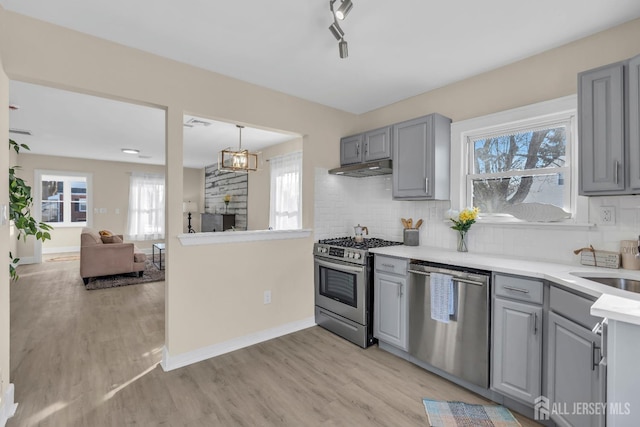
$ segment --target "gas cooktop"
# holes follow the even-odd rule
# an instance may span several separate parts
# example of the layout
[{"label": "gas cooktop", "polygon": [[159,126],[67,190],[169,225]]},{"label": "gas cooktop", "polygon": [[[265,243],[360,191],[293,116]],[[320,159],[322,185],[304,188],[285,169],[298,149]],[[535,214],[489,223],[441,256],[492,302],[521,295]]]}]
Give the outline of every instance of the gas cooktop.
[{"label": "gas cooktop", "polygon": [[404,243],[375,238],[365,238],[360,242],[356,241],[354,237],[340,237],[342,238],[323,239],[318,242],[319,244],[351,248],[355,249],[366,250],[373,248],[401,245]]}]

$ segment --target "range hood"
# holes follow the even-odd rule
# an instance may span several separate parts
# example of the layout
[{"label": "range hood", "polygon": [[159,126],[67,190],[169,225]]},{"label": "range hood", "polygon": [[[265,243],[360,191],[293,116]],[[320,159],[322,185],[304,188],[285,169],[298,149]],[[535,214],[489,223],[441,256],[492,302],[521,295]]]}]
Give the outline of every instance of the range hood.
[{"label": "range hood", "polygon": [[359,178],[366,177],[391,174],[392,172],[392,161],[388,159],[384,160],[376,161],[343,166],[329,170],[330,174],[340,175]]}]

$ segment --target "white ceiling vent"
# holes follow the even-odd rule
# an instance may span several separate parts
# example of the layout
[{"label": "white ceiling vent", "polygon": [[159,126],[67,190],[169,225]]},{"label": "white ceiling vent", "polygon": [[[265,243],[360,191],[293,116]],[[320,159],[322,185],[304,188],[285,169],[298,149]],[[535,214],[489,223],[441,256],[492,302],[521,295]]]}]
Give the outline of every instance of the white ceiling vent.
[{"label": "white ceiling vent", "polygon": [[211,123],[206,121],[193,118],[192,118],[185,122],[184,125],[185,127],[189,127],[189,128],[198,126],[202,126],[206,127],[211,125]]}]

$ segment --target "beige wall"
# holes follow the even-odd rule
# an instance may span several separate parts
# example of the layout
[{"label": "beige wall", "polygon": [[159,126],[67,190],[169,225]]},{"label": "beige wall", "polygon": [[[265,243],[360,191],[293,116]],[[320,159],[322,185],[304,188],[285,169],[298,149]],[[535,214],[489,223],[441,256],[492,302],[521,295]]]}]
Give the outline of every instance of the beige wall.
[{"label": "beige wall", "polygon": [[[9,237],[9,222],[0,225],[0,409],[4,403],[5,390],[9,384],[10,378],[10,313],[9,262],[8,254],[10,250]],[[0,105],[8,105],[9,101],[8,94],[8,79],[3,69],[3,59],[0,55]],[[8,135],[9,124],[8,109],[0,107],[0,138],[4,141],[8,141]],[[10,161],[6,145],[0,158],[0,170],[4,176],[10,165]],[[4,205],[8,206],[9,200],[8,185],[0,185],[0,206]],[[2,11],[0,6],[0,20]]]},{"label": "beige wall", "polygon": [[[182,162],[183,140],[182,115],[191,114],[304,135],[303,224],[310,229],[313,223],[313,180],[315,166],[334,167],[339,161],[338,145],[340,136],[352,132],[356,123],[353,115],[139,51],[4,11],[0,28],[0,49],[6,73],[13,79],[52,86],[165,108],[167,112],[167,162],[166,171],[168,191],[167,230],[166,344],[170,355],[176,355],[227,340],[313,316],[313,293],[312,238],[272,243],[278,250],[265,249],[265,243],[182,247],[177,237],[183,230],[182,203],[184,199]],[[261,301],[266,288],[274,291],[273,303],[265,309],[256,310],[251,301]]]},{"label": "beige wall", "polygon": [[617,27],[503,67],[427,93],[372,111],[361,116],[358,131],[366,130],[431,113],[437,112],[458,121],[577,93],[577,73],[586,70],[632,57],[640,53],[640,18]]},{"label": "beige wall", "polygon": [[[167,163],[168,203],[166,344],[172,356],[308,317],[313,316],[312,238],[300,240],[191,247],[182,247],[177,238],[183,227],[182,117],[186,113],[305,135],[303,142],[303,227],[311,227],[313,223],[314,167],[336,167],[339,161],[338,145],[340,136],[437,111],[458,120],[481,115],[575,92],[575,72],[638,54],[637,41],[640,37],[640,20],[511,65],[358,117],[352,115],[209,72],[10,13],[0,14],[0,52],[5,70],[10,78],[159,106],[167,109]],[[261,305],[263,290],[273,290],[273,303],[269,306]]]},{"label": "beige wall", "polygon": [[[20,167],[19,175],[33,187],[36,170],[67,172],[78,172],[91,174],[92,186],[92,198],[93,208],[105,208],[107,213],[92,213],[92,220],[88,225],[97,229],[108,229],[117,234],[126,234],[128,205],[129,205],[129,183],[131,172],[164,173],[164,166],[148,165],[135,163],[79,159],[66,157],[36,155],[21,152],[16,162]],[[57,227],[51,233],[52,239],[42,244],[43,253],[53,252],[79,246],[81,227]],[[203,195],[202,171],[198,169],[184,168],[184,186],[185,200],[192,198],[196,200]],[[31,237],[26,244],[19,243],[19,256],[26,258],[35,255]],[[136,243],[142,249],[150,249],[153,241],[145,241]],[[187,217],[183,214],[183,232],[187,231]],[[191,223],[199,226],[199,215]]]},{"label": "beige wall", "polygon": [[270,165],[268,161],[270,158],[298,151],[302,151],[302,138],[299,138],[279,144],[268,147],[262,150],[260,167],[258,171],[249,174],[248,189],[248,230],[256,230],[266,229],[269,227],[270,205]]}]

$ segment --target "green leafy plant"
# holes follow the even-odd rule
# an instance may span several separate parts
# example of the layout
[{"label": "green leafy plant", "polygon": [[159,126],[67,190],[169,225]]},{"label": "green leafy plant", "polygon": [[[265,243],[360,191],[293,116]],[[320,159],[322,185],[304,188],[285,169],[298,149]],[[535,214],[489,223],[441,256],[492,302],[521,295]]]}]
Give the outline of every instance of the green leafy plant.
[{"label": "green leafy plant", "polygon": [[[38,240],[44,241],[52,239],[49,232],[53,229],[50,225],[42,222],[38,222],[31,214],[31,209],[33,205],[33,198],[31,192],[31,188],[23,179],[18,177],[15,173],[19,168],[18,166],[13,166],[9,168],[9,203],[10,219],[12,220],[17,231],[17,238],[26,241],[27,236],[33,235]],[[19,277],[15,268],[20,259],[14,257],[10,251],[10,278],[16,281]],[[9,139],[9,149],[13,149],[19,154],[21,149],[31,150],[26,144],[20,144],[13,140]]]}]

